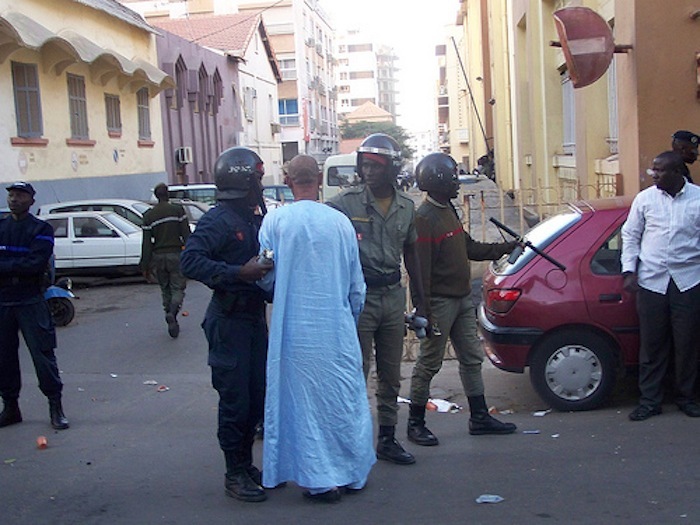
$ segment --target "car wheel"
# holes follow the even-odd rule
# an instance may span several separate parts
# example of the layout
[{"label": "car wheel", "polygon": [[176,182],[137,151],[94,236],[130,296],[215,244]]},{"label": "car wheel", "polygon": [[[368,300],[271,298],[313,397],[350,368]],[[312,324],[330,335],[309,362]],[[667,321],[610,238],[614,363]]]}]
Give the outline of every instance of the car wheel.
[{"label": "car wheel", "polygon": [[530,377],[532,385],[542,399],[555,409],[565,411],[578,411],[594,409],[601,405],[612,391],[615,381],[614,349],[606,339],[594,333],[570,330],[552,335],[540,344],[536,350],[530,364]]},{"label": "car wheel", "polygon": [[48,300],[51,316],[55,325],[60,327],[68,325],[73,320],[75,313],[74,307],[72,303],[69,299],[62,297],[54,297]]}]

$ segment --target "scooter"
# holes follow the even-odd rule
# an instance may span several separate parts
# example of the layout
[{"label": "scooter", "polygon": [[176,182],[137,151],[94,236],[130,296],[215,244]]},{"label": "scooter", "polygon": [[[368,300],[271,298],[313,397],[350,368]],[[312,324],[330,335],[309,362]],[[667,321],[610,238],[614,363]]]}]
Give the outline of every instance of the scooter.
[{"label": "scooter", "polygon": [[44,293],[44,297],[48,302],[52,319],[56,326],[66,326],[72,321],[75,315],[75,309],[71,299],[76,298],[72,290],[72,282],[68,277],[64,277],[57,280],[55,284],[48,287]]}]

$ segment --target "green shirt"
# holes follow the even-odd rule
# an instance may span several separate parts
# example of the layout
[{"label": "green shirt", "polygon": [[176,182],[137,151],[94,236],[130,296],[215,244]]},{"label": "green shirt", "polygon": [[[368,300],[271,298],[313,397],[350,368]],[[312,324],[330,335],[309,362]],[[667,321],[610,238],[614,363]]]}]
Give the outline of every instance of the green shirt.
[{"label": "green shirt", "polygon": [[351,221],[355,229],[359,246],[360,256],[363,272],[368,277],[378,277],[388,275],[400,270],[404,247],[414,243],[417,238],[414,222],[415,216],[414,202],[403,193],[395,191],[393,201],[385,217],[382,212],[369,188],[363,184],[346,190],[329,200],[328,204],[345,214]]},{"label": "green shirt", "polygon": [[160,202],[144,214],[142,252],[140,266],[142,270],[148,269],[153,253],[159,253],[180,252],[188,238],[190,234],[189,223],[184,209],[181,205],[164,202]]}]

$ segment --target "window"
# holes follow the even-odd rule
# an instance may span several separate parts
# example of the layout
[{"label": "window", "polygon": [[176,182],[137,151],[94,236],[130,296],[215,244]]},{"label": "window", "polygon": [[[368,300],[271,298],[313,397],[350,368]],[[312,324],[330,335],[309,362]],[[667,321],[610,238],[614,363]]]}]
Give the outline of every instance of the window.
[{"label": "window", "polygon": [[569,76],[568,71],[561,72],[562,98],[562,116],[563,138],[562,145],[564,153],[568,155],[575,155],[576,146],[575,98],[573,85]]},{"label": "window", "polygon": [[616,58],[614,57],[608,69],[608,101],[609,123],[609,135],[607,139],[611,154],[615,154],[618,153],[618,135],[619,131],[618,120],[617,78],[616,71]]},{"label": "window", "polygon": [[106,122],[108,131],[110,136],[117,135],[121,135],[122,129],[122,125],[120,113],[120,98],[116,95],[105,94]]},{"label": "window", "polygon": [[618,228],[596,252],[591,261],[591,269],[592,273],[600,275],[619,275],[622,273],[621,258],[621,250],[622,246],[621,233],[621,228]]},{"label": "window", "polygon": [[139,130],[139,140],[150,140],[151,138],[150,116],[149,97],[148,88],[140,88],[137,93],[138,128]]},{"label": "window", "polygon": [[285,125],[299,125],[299,118],[298,99],[280,99],[278,102],[279,113],[280,117],[280,124]]},{"label": "window", "polygon": [[349,53],[356,52],[363,52],[372,51],[373,47],[371,43],[367,43],[369,44],[358,44],[348,45],[348,51]]},{"label": "window", "polygon": [[68,219],[66,218],[61,218],[59,219],[48,219],[47,221],[52,227],[54,231],[54,238],[64,238],[68,237],[68,231],[67,227]]},{"label": "window", "polygon": [[41,137],[43,133],[43,129],[39,88],[37,68],[36,64],[25,64],[16,62],[12,62],[12,72],[14,91],[17,129],[18,137]]},{"label": "window", "polygon": [[359,71],[357,72],[350,72],[350,79],[363,79],[374,78],[374,72],[372,71]]},{"label": "window", "polygon": [[283,59],[279,60],[280,72],[283,80],[293,80],[297,78],[296,67],[296,60],[292,58],[293,59]]},{"label": "window", "polygon": [[85,140],[89,139],[89,131],[88,126],[85,81],[84,77],[70,74],[67,75],[69,102],[70,119],[71,131],[71,139]]},{"label": "window", "polygon": [[247,120],[252,122],[255,117],[255,100],[257,97],[257,92],[255,88],[249,87],[244,87],[244,94],[243,107],[245,116]]}]

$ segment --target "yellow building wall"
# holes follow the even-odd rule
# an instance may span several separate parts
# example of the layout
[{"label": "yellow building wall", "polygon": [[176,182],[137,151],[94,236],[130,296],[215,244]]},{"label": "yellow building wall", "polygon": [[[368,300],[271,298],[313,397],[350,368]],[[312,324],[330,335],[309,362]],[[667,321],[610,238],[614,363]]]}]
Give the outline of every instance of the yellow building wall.
[{"label": "yellow building wall", "polygon": [[[48,57],[50,44],[39,50],[23,48],[14,52],[0,64],[0,88],[5,100],[0,106],[0,178],[6,181],[22,179],[32,181],[80,180],[88,178],[146,174],[154,174],[161,179],[165,171],[160,101],[156,90],[150,89],[150,124],[152,147],[139,147],[136,92],[143,84],[125,75],[110,78],[104,85],[87,63],[77,62],[57,71]],[[131,59],[140,59],[157,66],[155,35],[75,2],[57,1],[23,0],[21,4],[6,0],[0,0],[0,13],[9,8],[20,12],[57,34],[68,30],[82,35],[101,46]],[[11,61],[37,64],[43,122],[43,138],[49,141],[45,146],[11,146],[11,138],[17,135],[11,68]],[[90,147],[66,145],[66,139],[71,138],[67,78],[68,73],[84,76],[88,109],[89,138],[96,143]],[[122,128],[121,138],[108,137],[104,96],[107,92],[120,97]],[[152,183],[144,183],[143,196],[148,197]],[[51,196],[41,195],[43,202]]]}]

